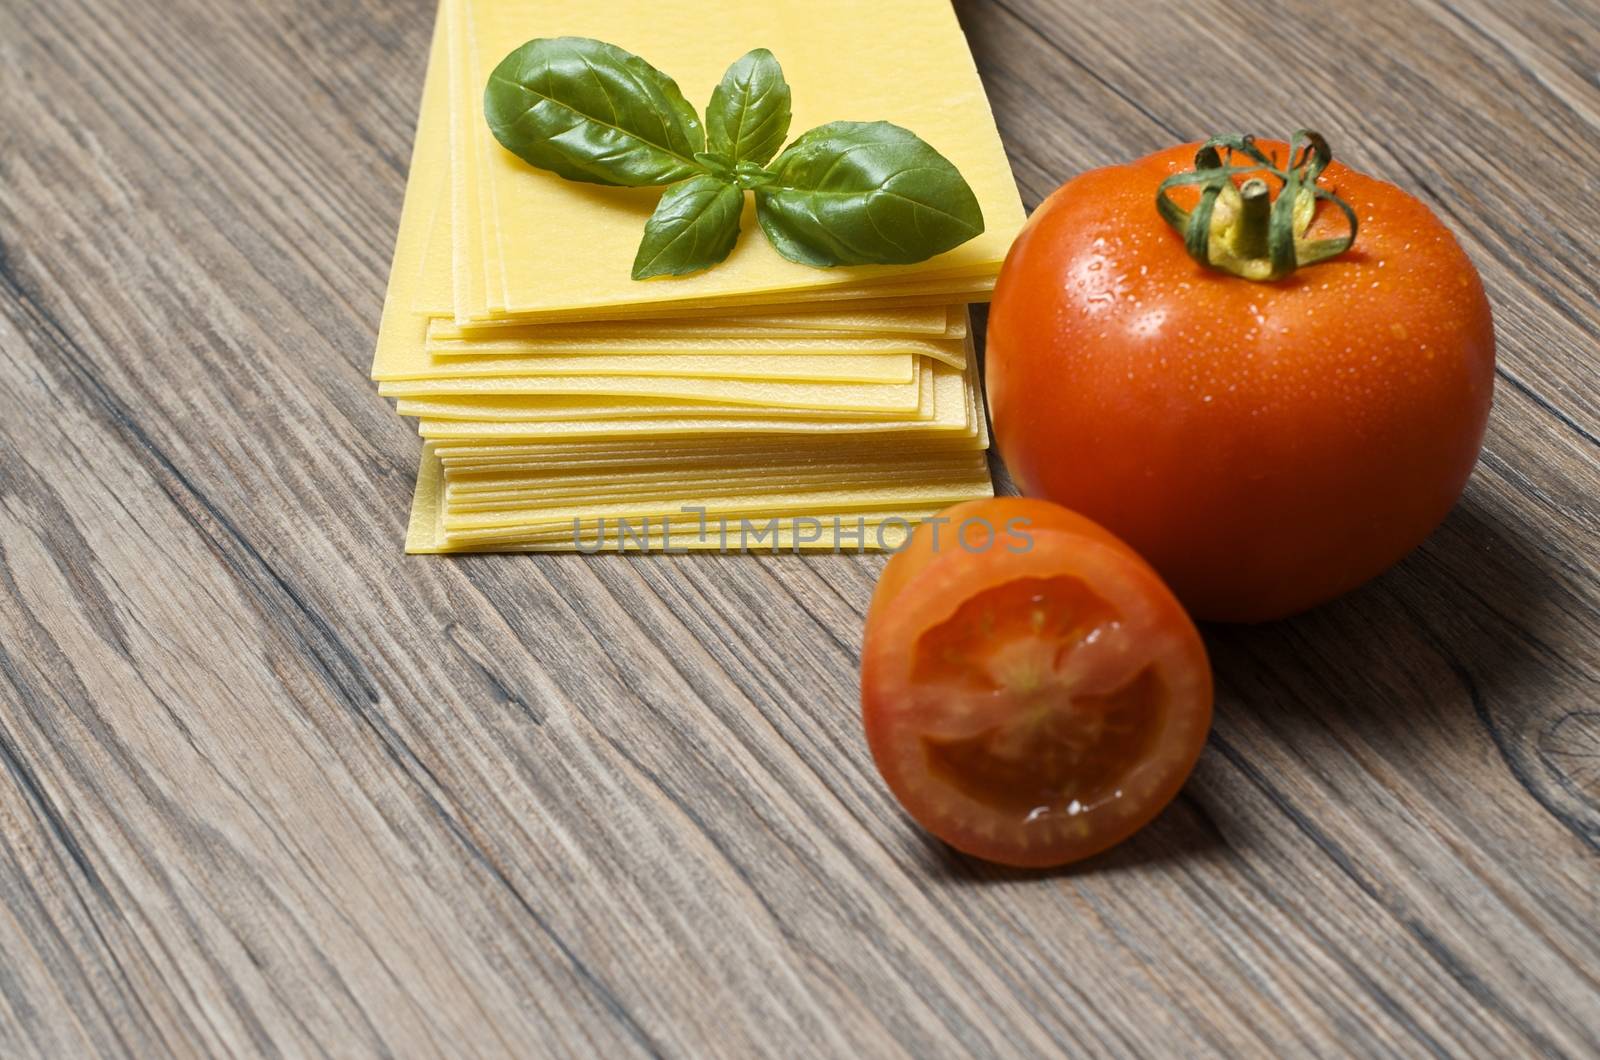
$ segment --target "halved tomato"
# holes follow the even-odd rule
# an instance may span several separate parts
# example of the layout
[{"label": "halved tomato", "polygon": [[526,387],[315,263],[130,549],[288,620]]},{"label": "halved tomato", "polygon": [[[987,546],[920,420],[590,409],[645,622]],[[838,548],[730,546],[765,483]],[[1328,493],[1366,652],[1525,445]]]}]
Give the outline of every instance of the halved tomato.
[{"label": "halved tomato", "polygon": [[1212,682],[1205,650],[1188,615],[1149,565],[1099,525],[1047,501],[997,497],[958,505],[917,530],[907,548],[893,557],[880,578],[867,618],[862,677],[863,717],[871,752],[890,790],[919,825],[959,850],[1000,863],[1039,867],[1065,864],[1104,850],[1140,829],[1176,795],[1203,748],[1211,720]]}]

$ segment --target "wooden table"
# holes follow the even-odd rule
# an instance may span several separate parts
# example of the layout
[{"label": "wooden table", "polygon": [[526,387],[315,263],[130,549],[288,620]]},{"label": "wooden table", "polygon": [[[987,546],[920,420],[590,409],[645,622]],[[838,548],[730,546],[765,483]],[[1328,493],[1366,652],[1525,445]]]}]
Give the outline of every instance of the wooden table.
[{"label": "wooden table", "polygon": [[1074,872],[1021,875],[957,857],[911,829],[872,771],[854,712],[860,626],[880,557],[402,557],[418,440],[365,379],[402,192],[433,8],[427,0],[9,0],[0,7],[0,1055],[570,1055],[1367,1054],[1594,1055],[1600,1048],[1600,520],[1597,242],[1600,223],[1600,9],[1593,0],[969,1],[960,6],[1029,205],[1071,173],[1229,127],[1277,134],[1315,123],[1344,157],[1418,193],[1451,224],[1485,275],[1500,329],[1499,391],[1482,461],[1458,510],[1419,552],[1365,590],[1292,622],[1205,630],[1220,687],[1215,735],[1184,795],[1141,836]]}]

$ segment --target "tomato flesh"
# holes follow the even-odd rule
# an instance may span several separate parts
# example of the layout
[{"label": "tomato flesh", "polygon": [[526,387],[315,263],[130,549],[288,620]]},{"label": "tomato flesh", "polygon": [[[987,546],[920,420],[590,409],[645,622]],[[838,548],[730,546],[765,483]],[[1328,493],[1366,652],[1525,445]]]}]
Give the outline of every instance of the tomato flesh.
[{"label": "tomato flesh", "polygon": [[1036,817],[1055,813],[1073,815],[1112,796],[1117,780],[1148,750],[1162,699],[1159,679],[1148,666],[1139,667],[1114,689],[1086,688],[1074,665],[1086,642],[1110,618],[1108,606],[1074,578],[1022,579],[987,591],[964,603],[952,618],[923,635],[918,645],[912,683],[923,721],[922,738],[930,775],[999,810]]},{"label": "tomato flesh", "polygon": [[[1152,571],[1113,537],[1070,523],[1032,533],[1027,552],[1008,551],[1002,533],[981,553],[954,547],[936,553],[918,540],[887,569],[872,611],[863,672],[863,705],[869,743],[890,788],[918,822],[960,850],[1014,865],[1059,865],[1106,848],[1146,823],[1177,791],[1203,744],[1210,717],[1210,673],[1194,627]],[[997,498],[973,509],[991,514],[1040,509],[1039,502]],[[903,560],[911,575],[892,569]]]}]

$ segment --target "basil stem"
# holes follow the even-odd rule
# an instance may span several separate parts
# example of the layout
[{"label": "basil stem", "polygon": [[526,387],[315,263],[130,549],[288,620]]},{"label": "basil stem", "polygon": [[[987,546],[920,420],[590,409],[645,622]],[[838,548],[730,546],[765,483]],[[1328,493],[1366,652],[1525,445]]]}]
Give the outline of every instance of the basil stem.
[{"label": "basil stem", "polygon": [[733,63],[713,92],[706,116],[706,128],[710,149],[727,157],[736,163],[748,161],[760,166],[769,162],[782,146],[787,137],[791,119],[791,92],[776,58],[767,49],[754,49]]},{"label": "basil stem", "polygon": [[485,115],[492,133],[501,144],[528,163],[571,180],[607,185],[644,186],[668,184],[702,172],[693,157],[705,148],[704,132],[696,111],[673,80],[641,58],[609,44],[583,37],[533,39],[509,54],[490,75],[484,98]]},{"label": "basil stem", "polygon": [[772,182],[756,189],[759,223],[773,245],[787,259],[814,266],[917,263],[951,249],[981,234],[985,226],[977,198],[953,164],[912,132],[888,123],[836,122],[816,128],[799,138],[771,165]]},{"label": "basil stem", "polygon": [[647,224],[632,270],[632,277],[637,280],[662,275],[681,275],[702,270],[725,260],[737,242],[745,193],[738,186],[709,175],[700,175],[668,188]]}]

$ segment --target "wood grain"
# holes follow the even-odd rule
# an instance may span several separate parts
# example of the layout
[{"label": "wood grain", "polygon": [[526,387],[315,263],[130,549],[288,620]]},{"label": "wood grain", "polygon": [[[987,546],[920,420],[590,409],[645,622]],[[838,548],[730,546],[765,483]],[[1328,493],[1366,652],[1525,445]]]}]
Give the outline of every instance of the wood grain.
[{"label": "wood grain", "polygon": [[956,857],[910,829],[875,777],[853,715],[860,621],[881,559],[846,557],[404,557],[399,552],[418,441],[365,380],[402,191],[432,13],[428,0],[10,0],[0,7],[0,1056],[608,1055],[1595,1055],[1600,1049],[1600,404],[1600,88],[1600,9],[1590,0],[966,1],[959,4],[1029,205],[1071,173],[1224,128],[1322,127],[1344,157],[1411,188],[1451,223],[1485,275],[1500,330],[1500,378],[1485,455],[1460,508],[1419,552],[1369,587],[1291,623],[1205,630],[1220,684],[1216,733],[1186,793],[1153,826],[1118,850],[1066,874],[1016,874]]}]

